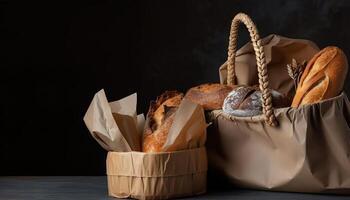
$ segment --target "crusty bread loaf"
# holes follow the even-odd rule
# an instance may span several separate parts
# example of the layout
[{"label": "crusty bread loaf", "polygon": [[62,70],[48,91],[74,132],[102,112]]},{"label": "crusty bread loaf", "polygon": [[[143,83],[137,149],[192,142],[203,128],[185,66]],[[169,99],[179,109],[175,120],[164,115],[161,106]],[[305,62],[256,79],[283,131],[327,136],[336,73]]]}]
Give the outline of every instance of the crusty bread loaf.
[{"label": "crusty bread loaf", "polygon": [[205,110],[217,110],[222,108],[222,105],[227,95],[235,86],[232,86],[214,83],[206,83],[208,84],[203,84],[189,89],[186,94],[185,97],[187,99],[202,106]]},{"label": "crusty bread loaf", "polygon": [[299,83],[292,103],[292,107],[297,107],[302,105],[315,103],[325,99],[334,97],[340,94],[343,89],[344,82],[347,76],[348,66],[347,59],[345,55],[342,50],[334,46],[330,46],[325,48],[315,55],[308,63],[303,73]]},{"label": "crusty bread loaf", "polygon": [[143,136],[143,140],[142,151],[145,152],[160,152],[167,138],[169,130],[173,122],[175,115],[175,113],[180,104],[183,97],[183,94],[176,91],[167,91],[158,97],[156,101],[152,101],[147,115],[147,119],[145,127]]},{"label": "crusty bread loaf", "polygon": [[[223,112],[227,114],[235,116],[244,117],[253,116],[262,114],[262,105],[261,96],[262,94],[258,88],[259,87],[239,86],[227,95],[223,104]],[[274,90],[271,91],[272,97],[272,103],[274,108],[286,107],[290,105],[290,102],[286,96]]]}]

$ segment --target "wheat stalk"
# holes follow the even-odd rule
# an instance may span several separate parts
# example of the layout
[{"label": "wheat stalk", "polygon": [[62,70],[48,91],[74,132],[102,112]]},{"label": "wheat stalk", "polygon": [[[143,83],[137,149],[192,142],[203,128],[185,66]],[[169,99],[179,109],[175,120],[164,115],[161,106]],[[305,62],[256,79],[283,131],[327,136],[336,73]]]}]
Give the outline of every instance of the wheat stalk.
[{"label": "wheat stalk", "polygon": [[291,64],[287,64],[287,67],[288,75],[293,79],[294,83],[295,90],[297,90],[297,87],[300,80],[301,75],[304,70],[306,65],[306,61],[304,61],[301,63],[299,64],[293,57]]}]

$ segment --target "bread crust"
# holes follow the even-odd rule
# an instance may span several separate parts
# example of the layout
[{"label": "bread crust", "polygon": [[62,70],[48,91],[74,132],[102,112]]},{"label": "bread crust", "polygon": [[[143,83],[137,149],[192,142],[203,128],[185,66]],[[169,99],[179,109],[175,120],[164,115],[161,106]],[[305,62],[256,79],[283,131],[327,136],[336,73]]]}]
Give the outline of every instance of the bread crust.
[{"label": "bread crust", "polygon": [[190,88],[187,92],[185,96],[185,98],[191,101],[200,105],[206,110],[216,110],[221,109],[224,101],[229,92],[230,92],[237,86],[219,84],[217,83],[205,83],[207,84],[202,84],[198,86]]},{"label": "bread crust", "polygon": [[[262,94],[258,87],[252,86],[254,87],[248,86],[241,86],[236,88],[231,92],[228,95],[225,99],[223,106],[223,112],[230,115],[242,117],[246,117],[258,115],[262,114]],[[290,102],[288,98],[284,95],[274,90],[271,90],[272,98],[272,104],[274,108],[279,108],[289,106]]]},{"label": "bread crust", "polygon": [[291,106],[296,107],[307,104],[311,104],[316,103],[322,100],[334,97],[340,94],[343,89],[344,82],[346,78],[348,69],[348,64],[347,59],[345,55],[342,50],[334,46],[330,46],[325,48],[318,53],[310,60],[305,69],[299,82],[298,87]]},{"label": "bread crust", "polygon": [[167,91],[159,96],[156,101],[152,101],[150,104],[149,110],[147,114],[147,119],[143,135],[143,139],[142,150],[144,152],[160,152],[167,138],[169,130],[172,124],[175,117],[175,113],[181,102],[183,97],[183,94],[177,91]]}]

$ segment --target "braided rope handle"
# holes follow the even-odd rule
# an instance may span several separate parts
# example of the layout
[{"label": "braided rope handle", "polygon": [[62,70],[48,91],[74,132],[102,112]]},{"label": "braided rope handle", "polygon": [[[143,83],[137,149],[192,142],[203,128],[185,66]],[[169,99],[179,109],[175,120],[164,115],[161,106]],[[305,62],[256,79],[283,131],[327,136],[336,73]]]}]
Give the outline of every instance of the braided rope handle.
[{"label": "braided rope handle", "polygon": [[259,82],[259,87],[261,91],[262,95],[262,101],[263,113],[265,117],[265,122],[273,127],[279,125],[273,111],[271,90],[268,87],[269,84],[265,56],[263,48],[257,29],[255,25],[249,16],[243,13],[238,13],[234,18],[232,22],[231,27],[229,39],[228,55],[227,76],[227,84],[230,85],[235,84],[236,79],[235,68],[235,62],[237,42],[238,28],[240,23],[244,23],[248,30],[250,35],[251,41],[253,45],[256,57],[258,74]]}]

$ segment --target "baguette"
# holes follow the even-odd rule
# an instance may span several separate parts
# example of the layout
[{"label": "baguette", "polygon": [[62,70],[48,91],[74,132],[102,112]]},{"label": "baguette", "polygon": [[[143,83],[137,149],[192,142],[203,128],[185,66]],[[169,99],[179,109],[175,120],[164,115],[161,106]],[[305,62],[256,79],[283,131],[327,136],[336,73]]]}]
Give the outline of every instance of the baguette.
[{"label": "baguette", "polygon": [[311,104],[316,103],[322,100],[334,97],[340,94],[343,89],[344,82],[346,78],[348,69],[348,64],[347,59],[345,55],[342,50],[337,47],[331,46],[325,48],[315,55],[308,63],[302,75],[299,83],[291,106],[296,107],[307,104]]}]

